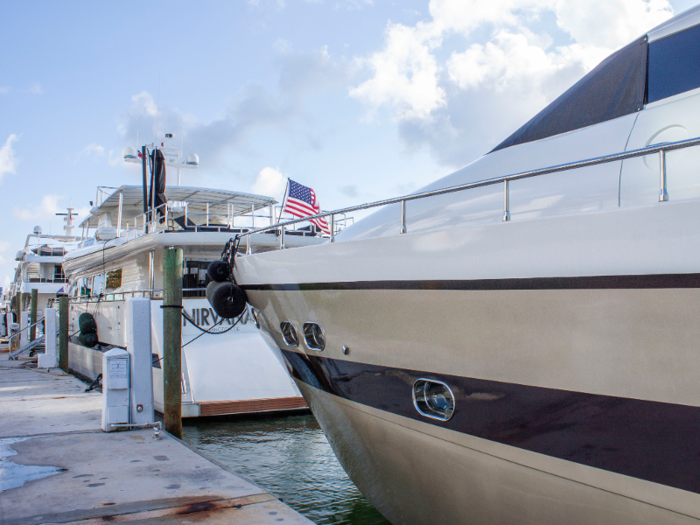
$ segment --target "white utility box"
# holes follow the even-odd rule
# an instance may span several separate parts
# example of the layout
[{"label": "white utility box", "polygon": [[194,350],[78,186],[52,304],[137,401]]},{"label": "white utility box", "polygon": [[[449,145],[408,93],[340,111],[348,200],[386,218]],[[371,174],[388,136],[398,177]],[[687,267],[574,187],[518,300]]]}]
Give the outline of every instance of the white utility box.
[{"label": "white utility box", "polygon": [[130,377],[130,365],[129,354],[125,349],[116,348],[104,353],[102,384],[103,395],[102,430],[108,432],[117,429],[112,425],[129,425]]},{"label": "white utility box", "polygon": [[130,394],[130,423],[137,425],[153,424],[154,420],[153,389],[152,376],[151,325],[151,300],[146,298],[130,298],[126,300],[125,319],[127,338],[127,350],[130,356],[131,377]]},{"label": "white utility box", "polygon": [[57,334],[57,313],[56,309],[50,308],[45,309],[45,328],[44,332],[45,338],[45,354],[38,354],[38,368],[44,368],[46,369],[58,367],[58,360],[56,340]]}]

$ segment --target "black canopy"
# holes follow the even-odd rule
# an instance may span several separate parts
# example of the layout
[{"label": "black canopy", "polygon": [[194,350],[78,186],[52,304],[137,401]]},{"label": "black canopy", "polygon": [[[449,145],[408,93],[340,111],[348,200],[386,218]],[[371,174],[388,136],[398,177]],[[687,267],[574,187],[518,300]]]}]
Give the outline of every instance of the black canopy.
[{"label": "black canopy", "polygon": [[611,55],[564,93],[509,137],[497,146],[492,152],[512,146],[542,139],[609,120],[641,110],[644,104],[647,60],[647,37],[645,36],[624,47]]}]

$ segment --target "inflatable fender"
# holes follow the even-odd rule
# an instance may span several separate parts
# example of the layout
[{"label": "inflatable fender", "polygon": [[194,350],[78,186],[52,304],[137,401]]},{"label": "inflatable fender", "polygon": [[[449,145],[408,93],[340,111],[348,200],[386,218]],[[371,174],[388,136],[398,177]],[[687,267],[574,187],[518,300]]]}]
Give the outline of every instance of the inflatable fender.
[{"label": "inflatable fender", "polygon": [[82,313],[79,317],[79,326],[81,334],[96,334],[97,330],[97,326],[94,318],[92,314],[86,313]]},{"label": "inflatable fender", "polygon": [[214,261],[208,266],[207,273],[211,281],[219,283],[229,280],[231,273],[231,269],[229,265],[224,261],[218,260],[219,261]]},{"label": "inflatable fender", "polygon": [[230,319],[234,318],[242,314],[246,307],[247,299],[244,291],[238,286],[230,282],[222,282],[220,283],[212,282],[207,286],[206,295],[208,300],[217,315],[223,318]]}]

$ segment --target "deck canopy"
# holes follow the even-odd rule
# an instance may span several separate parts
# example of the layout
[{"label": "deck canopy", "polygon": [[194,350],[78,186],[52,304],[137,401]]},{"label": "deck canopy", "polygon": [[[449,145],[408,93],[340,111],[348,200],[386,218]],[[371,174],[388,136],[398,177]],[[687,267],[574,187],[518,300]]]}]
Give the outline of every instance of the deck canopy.
[{"label": "deck canopy", "polygon": [[[206,188],[177,186],[166,188],[165,192],[168,202],[181,207],[186,207],[192,222],[200,224],[207,211],[207,204],[211,223],[221,222],[216,218],[225,215],[230,211],[232,205],[236,216],[252,212],[253,206],[257,209],[278,203],[275,199],[269,197],[241,192]],[[118,188],[108,188],[102,187],[98,189],[107,192],[114,190],[105,199],[91,210],[90,215],[80,223],[80,227],[97,228],[102,214],[110,214],[113,226],[117,224],[118,219],[120,195],[122,199],[122,228],[131,219],[143,214],[143,189],[141,185],[126,185]]]}]

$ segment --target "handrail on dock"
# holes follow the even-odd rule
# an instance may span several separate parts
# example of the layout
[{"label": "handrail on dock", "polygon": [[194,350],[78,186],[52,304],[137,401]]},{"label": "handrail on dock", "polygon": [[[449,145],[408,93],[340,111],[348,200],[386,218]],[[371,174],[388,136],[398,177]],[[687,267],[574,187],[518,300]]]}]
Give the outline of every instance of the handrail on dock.
[{"label": "handrail on dock", "polygon": [[349,207],[292,220],[238,234],[239,239],[246,238],[247,243],[251,235],[261,233],[277,228],[281,229],[280,240],[280,248],[284,248],[284,228],[307,221],[330,217],[331,231],[330,241],[334,242],[334,216],[384,206],[391,204],[401,203],[400,220],[400,234],[407,233],[406,218],[406,203],[410,201],[503,183],[504,187],[504,210],[503,221],[510,221],[510,182],[538,176],[640,157],[658,153],[660,157],[660,181],[659,202],[668,201],[666,164],[666,154],[671,151],[700,145],[700,137],[674,142],[667,142],[634,150],[557,165],[517,173],[453,186]]}]

